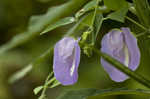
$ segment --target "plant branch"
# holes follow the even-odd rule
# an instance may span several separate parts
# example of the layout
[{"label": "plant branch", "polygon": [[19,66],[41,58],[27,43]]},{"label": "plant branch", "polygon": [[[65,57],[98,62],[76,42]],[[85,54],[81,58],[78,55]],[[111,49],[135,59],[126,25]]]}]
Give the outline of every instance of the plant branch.
[{"label": "plant branch", "polygon": [[147,27],[146,29],[145,27],[134,20],[127,16],[125,18],[127,19],[142,29],[146,31],[148,31]]}]

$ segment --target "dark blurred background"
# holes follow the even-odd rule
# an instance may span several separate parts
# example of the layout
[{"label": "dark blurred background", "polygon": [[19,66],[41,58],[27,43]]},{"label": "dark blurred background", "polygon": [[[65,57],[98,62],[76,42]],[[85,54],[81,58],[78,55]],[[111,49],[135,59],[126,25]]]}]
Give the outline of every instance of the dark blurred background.
[{"label": "dark blurred background", "polygon": [[[8,78],[14,73],[22,68],[27,65],[44,52],[48,49],[50,45],[57,41],[59,37],[67,31],[70,27],[70,25],[67,25],[56,29],[44,35],[38,37],[8,52],[7,52],[0,56],[0,99],[37,99],[38,95],[36,96],[34,95],[33,90],[36,87],[43,84],[49,72],[52,71],[52,60],[48,59],[41,63],[36,66],[32,72],[27,75],[22,79],[12,84],[8,84]],[[40,15],[45,13],[49,7],[58,5],[66,2],[69,0],[0,0],[0,45],[2,45],[9,41],[12,37],[26,30],[28,26],[30,17],[34,15]],[[146,89],[145,87],[131,79],[127,80],[122,83],[116,83],[111,80],[100,64],[100,59],[95,53],[92,57],[88,57],[83,54],[81,56],[81,61],[79,69],[79,80],[75,85],[71,86],[59,86],[52,89],[48,89],[47,94],[49,97],[49,99],[54,99],[63,92],[63,89],[69,89],[92,88],[105,89],[108,88],[120,88],[125,87],[133,89],[136,88],[141,88]],[[141,52],[141,63],[139,67],[136,72],[141,74],[150,79],[150,64],[149,60],[150,54],[150,39],[143,37],[139,37],[138,41]],[[126,24],[122,24],[111,20],[106,20],[103,24],[102,28],[100,32],[104,35],[107,32],[112,28],[118,28],[122,26],[130,26],[131,30],[136,33],[140,33],[141,31],[135,25],[130,23],[131,22],[126,21]],[[100,96],[89,97],[89,99],[148,99],[150,98],[145,96],[125,95],[120,96],[98,97]],[[100,41],[100,37],[97,40],[97,45],[99,48]],[[128,13],[133,19],[137,20],[137,17],[133,16]]]}]

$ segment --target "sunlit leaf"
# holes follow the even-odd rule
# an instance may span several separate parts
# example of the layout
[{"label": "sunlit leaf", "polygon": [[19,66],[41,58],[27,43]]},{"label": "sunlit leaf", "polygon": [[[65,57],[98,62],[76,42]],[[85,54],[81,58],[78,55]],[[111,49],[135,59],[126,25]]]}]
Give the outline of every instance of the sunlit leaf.
[{"label": "sunlit leaf", "polygon": [[93,0],[91,1],[85,5],[82,9],[77,12],[75,16],[76,16],[76,18],[80,17],[81,16],[86,12],[92,9],[94,9],[95,5],[96,7],[96,1],[98,0]]},{"label": "sunlit leaf", "polygon": [[44,34],[52,30],[65,25],[75,22],[75,18],[73,17],[68,17],[64,18],[60,20],[55,23],[48,26],[44,31],[40,33],[40,35]]}]

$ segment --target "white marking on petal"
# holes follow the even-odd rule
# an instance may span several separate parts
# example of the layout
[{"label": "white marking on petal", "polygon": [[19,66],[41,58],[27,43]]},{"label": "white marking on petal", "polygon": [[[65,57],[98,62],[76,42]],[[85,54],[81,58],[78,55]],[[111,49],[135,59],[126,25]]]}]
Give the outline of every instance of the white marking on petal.
[{"label": "white marking on petal", "polygon": [[76,62],[75,57],[75,48],[73,51],[73,59],[72,66],[70,70],[70,76],[74,76],[73,75],[75,68],[75,60]]},{"label": "white marking on petal", "polygon": [[128,68],[129,62],[129,52],[127,46],[125,44],[124,49],[125,59],[124,63]]},{"label": "white marking on petal", "polygon": [[72,66],[70,70],[70,76],[74,76],[73,75],[75,68],[75,60],[74,58]]}]

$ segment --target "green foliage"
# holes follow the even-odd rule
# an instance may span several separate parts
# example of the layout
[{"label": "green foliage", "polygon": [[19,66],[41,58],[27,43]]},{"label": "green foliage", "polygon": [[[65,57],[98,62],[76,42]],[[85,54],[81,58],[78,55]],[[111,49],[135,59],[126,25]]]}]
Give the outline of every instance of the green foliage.
[{"label": "green foliage", "polygon": [[109,14],[107,17],[107,18],[120,22],[124,23],[126,14],[127,14],[128,10],[128,8],[122,8],[118,10]]},{"label": "green foliage", "polygon": [[125,16],[127,17],[124,17],[136,25],[141,29],[147,32],[148,30],[148,29],[134,20],[129,17]]},{"label": "green foliage", "polygon": [[108,7],[108,9],[113,10],[120,10],[118,9],[123,8],[126,7],[124,8],[128,7],[128,2],[127,4],[126,0],[104,0],[104,5]]},{"label": "green foliage", "polygon": [[73,17],[68,17],[64,18],[51,25],[48,26],[44,31],[40,33],[40,35],[44,34],[52,30],[61,26],[62,26],[75,22],[75,18]]},{"label": "green foliage", "polygon": [[90,88],[92,89],[88,89],[72,90],[67,90],[61,95],[56,99],[85,99],[90,96],[93,96],[98,95],[102,97],[103,96],[116,95],[131,94],[137,95],[141,95],[144,96],[142,95],[150,96],[150,91],[148,90],[136,89],[132,90],[124,88],[116,89],[94,89]]},{"label": "green foliage", "polygon": [[[122,64],[110,56],[104,53],[100,52],[100,50],[94,47],[97,39],[99,35],[103,35],[102,33],[98,34],[100,30],[107,31],[109,30],[103,30],[102,26],[105,19],[109,19],[124,23],[123,25],[126,25],[125,18],[129,20],[132,24],[136,25],[135,29],[139,28],[143,31],[135,37],[140,37],[144,34],[148,34],[150,30],[150,7],[147,0],[134,0],[134,6],[132,6],[135,15],[137,14],[142,24],[142,25],[137,22],[131,18],[127,16],[128,9],[130,10],[128,2],[125,0],[104,0],[104,6],[101,0],[71,0],[64,4],[58,6],[52,7],[48,9],[47,13],[40,15],[31,17],[27,30],[14,37],[9,42],[4,45],[0,47],[0,52],[1,56],[5,52],[9,50],[17,47],[39,36],[57,28],[75,22],[71,28],[61,36],[58,40],[65,36],[72,36],[76,38],[80,36],[82,37],[80,43],[82,49],[84,54],[91,57],[94,51],[98,56],[104,57],[103,58],[115,67],[133,79],[146,87],[150,88],[150,80],[132,71]],[[124,89],[103,89],[105,90],[97,89],[83,89],[79,90],[72,90],[66,91],[57,99],[84,99],[90,96],[101,95],[99,96],[119,95],[126,94],[143,95],[150,96],[150,91],[148,90],[134,89],[136,90]],[[50,47],[45,52],[41,54],[36,58],[32,61],[26,66],[24,68],[17,72],[9,78],[9,82],[12,83],[22,78],[32,71],[36,65],[41,63],[53,55],[53,47],[56,42],[51,45],[47,45]],[[39,99],[46,99],[46,92],[48,88],[53,88],[61,84],[57,81],[55,77],[53,77],[53,72],[47,76],[45,83],[41,86],[36,87],[34,90],[35,95],[39,94],[42,90],[42,92]],[[71,17],[72,13],[75,17]],[[78,11],[76,14],[73,12]],[[146,39],[142,39],[143,41]],[[103,26],[106,27],[108,26]]]},{"label": "green foliage", "polygon": [[[56,79],[55,77],[52,77],[53,73],[52,71],[47,77],[47,79],[45,80],[45,84],[42,86],[37,87],[34,89],[34,93],[36,94],[42,90],[42,92],[40,96],[39,99],[45,99],[47,96],[46,96],[46,91],[48,88],[53,88],[61,84]],[[52,78],[51,77],[52,77]],[[42,89],[43,89],[43,90]]]},{"label": "green foliage", "polygon": [[98,11],[100,0],[97,0],[96,3],[97,5],[95,7],[93,16],[92,21],[91,27],[92,31],[92,35],[91,38],[92,36],[91,41],[92,39],[91,44],[94,45],[95,43],[95,42],[97,35],[99,32],[102,22],[103,18],[102,13],[99,13]]},{"label": "green foliage", "polygon": [[24,68],[17,72],[12,75],[9,79],[9,83],[13,83],[21,79],[26,76],[29,72],[31,72],[34,67],[35,65],[36,67],[36,64],[40,63],[46,59],[50,56],[54,55],[53,54],[53,47],[51,47],[44,53],[40,55],[42,56],[40,56],[36,59],[34,59],[36,60],[32,62],[28,65],[24,67]]},{"label": "green foliage", "polygon": [[91,9],[95,9],[94,8],[97,4],[97,0],[93,0],[88,3],[80,10],[75,14],[75,17],[78,18],[84,14],[88,11],[93,10]]},{"label": "green foliage", "polygon": [[[84,39],[88,38],[86,37],[89,36],[90,39],[88,39],[91,44],[93,45],[95,42],[100,29],[103,21],[103,17],[102,12],[101,14],[98,10],[99,5],[98,7],[100,0],[94,0],[89,3],[82,9],[80,10],[87,9],[84,11],[89,10],[89,8],[94,6],[94,12],[89,13],[87,18],[85,20],[86,23],[85,23],[88,27],[88,31],[84,32],[82,38]],[[86,36],[85,34],[86,32]],[[87,34],[88,32],[88,35]]]},{"label": "green foliage", "polygon": [[[58,20],[58,18],[63,17],[66,15],[68,15],[76,10],[78,10],[78,8],[88,0],[72,0],[62,5],[54,7],[49,9],[46,14],[38,17],[31,20],[33,22],[28,22],[31,23],[35,23],[32,25],[30,25],[29,29],[26,31],[22,33],[21,34],[14,37],[9,42],[4,45],[0,47],[0,54],[1,54],[11,49],[21,45],[31,40],[39,35],[40,35],[40,34],[43,30],[47,28],[47,26],[48,26]],[[74,6],[75,5],[77,6]]]},{"label": "green foliage", "polygon": [[145,27],[150,28],[150,6],[148,2],[148,0],[133,0],[135,5],[135,8],[137,12],[137,16],[138,16],[141,22]]},{"label": "green foliage", "polygon": [[96,39],[101,27],[103,20],[103,15],[100,13],[96,13],[94,22],[93,27],[93,34],[92,32],[93,36],[92,40],[93,38],[93,45],[95,43]]}]

